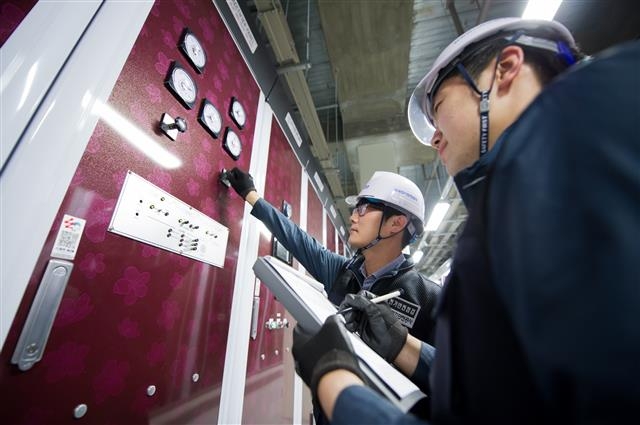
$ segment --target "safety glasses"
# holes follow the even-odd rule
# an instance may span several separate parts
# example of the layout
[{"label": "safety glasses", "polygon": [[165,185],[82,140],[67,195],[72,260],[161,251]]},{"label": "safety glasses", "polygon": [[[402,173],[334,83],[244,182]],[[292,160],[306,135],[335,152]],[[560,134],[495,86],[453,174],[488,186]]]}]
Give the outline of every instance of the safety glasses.
[{"label": "safety glasses", "polygon": [[376,210],[381,211],[384,209],[384,205],[382,204],[375,203],[370,200],[366,199],[361,199],[352,211],[353,215],[353,212],[357,212],[358,216],[361,217],[365,215],[369,210]]}]

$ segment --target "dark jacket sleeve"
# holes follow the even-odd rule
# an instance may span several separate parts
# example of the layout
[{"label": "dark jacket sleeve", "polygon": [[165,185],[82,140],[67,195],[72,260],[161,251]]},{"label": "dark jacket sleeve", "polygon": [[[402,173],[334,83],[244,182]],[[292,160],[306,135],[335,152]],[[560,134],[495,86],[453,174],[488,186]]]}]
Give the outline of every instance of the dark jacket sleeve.
[{"label": "dark jacket sleeve", "polygon": [[342,267],[348,261],[345,257],[331,252],[304,231],[265,200],[261,198],[254,204],[251,214],[264,223],[269,230],[278,240],[305,268],[314,278],[323,284],[328,292]]},{"label": "dark jacket sleeve", "polygon": [[420,355],[416,369],[410,379],[414,383],[419,387],[421,391],[428,395],[432,394],[431,392],[429,380],[429,376],[435,355],[435,348],[427,343],[423,343],[421,346]]},{"label": "dark jacket sleeve", "polygon": [[427,424],[413,415],[405,414],[387,400],[369,388],[362,386],[350,386],[343,390],[336,401],[331,423],[334,425],[351,424],[355,423],[373,425],[379,424],[384,425],[408,425]]},{"label": "dark jacket sleeve", "polygon": [[639,137],[640,109],[640,43],[635,42],[571,72],[552,83],[511,128],[491,183],[488,217],[489,253],[495,283],[528,359],[540,393],[575,422],[616,422],[617,415],[634,414],[640,397],[640,327],[635,319],[640,301],[640,141]]}]

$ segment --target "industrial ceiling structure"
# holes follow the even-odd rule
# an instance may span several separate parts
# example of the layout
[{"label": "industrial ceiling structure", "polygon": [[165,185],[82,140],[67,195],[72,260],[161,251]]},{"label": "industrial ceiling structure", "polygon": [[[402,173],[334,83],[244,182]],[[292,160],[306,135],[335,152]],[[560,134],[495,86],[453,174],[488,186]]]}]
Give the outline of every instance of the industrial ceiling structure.
[{"label": "industrial ceiling structure", "polygon": [[[291,95],[292,106],[304,126],[314,154],[321,165],[343,218],[349,224],[349,212],[343,197],[356,193],[376,170],[398,172],[414,181],[425,193],[427,217],[439,200],[451,203],[442,223],[436,230],[428,231],[411,246],[411,252],[422,251],[425,255],[416,263],[421,271],[437,280],[447,267],[459,232],[466,218],[466,211],[434,150],[418,143],[410,131],[406,116],[406,106],[412,91],[442,50],[462,32],[488,19],[522,15],[527,3],[523,0],[503,1],[477,0],[251,0],[249,5],[258,26],[269,43],[278,73],[286,82]],[[633,0],[564,0],[554,16],[569,28],[584,52],[593,54],[618,42],[638,38],[640,34],[640,3]]]}]

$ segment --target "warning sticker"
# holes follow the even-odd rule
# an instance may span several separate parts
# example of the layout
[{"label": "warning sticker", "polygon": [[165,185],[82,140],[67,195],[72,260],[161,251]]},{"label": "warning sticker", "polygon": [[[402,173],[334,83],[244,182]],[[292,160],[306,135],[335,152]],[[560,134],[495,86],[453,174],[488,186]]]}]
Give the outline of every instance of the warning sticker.
[{"label": "warning sticker", "polygon": [[65,214],[55,241],[51,254],[52,257],[64,259],[73,260],[75,257],[86,221],[80,218]]},{"label": "warning sticker", "polygon": [[414,324],[419,312],[421,308],[419,305],[410,302],[401,298],[388,299],[387,304],[391,307],[395,314],[405,327],[412,328]]}]

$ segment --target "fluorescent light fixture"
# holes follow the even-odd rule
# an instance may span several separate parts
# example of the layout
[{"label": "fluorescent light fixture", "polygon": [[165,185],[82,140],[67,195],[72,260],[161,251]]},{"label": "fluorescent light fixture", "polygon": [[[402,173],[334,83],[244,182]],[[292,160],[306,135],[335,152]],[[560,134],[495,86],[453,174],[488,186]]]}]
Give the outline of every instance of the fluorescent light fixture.
[{"label": "fluorescent light fixture", "polygon": [[552,20],[556,13],[559,7],[563,0],[529,0],[527,5],[522,15],[522,18],[529,19]]},{"label": "fluorescent light fixture", "polygon": [[425,253],[421,250],[418,250],[414,252],[411,258],[412,258],[413,263],[416,264],[421,260],[424,254]]},{"label": "fluorescent light fixture", "polygon": [[447,276],[450,272],[452,260],[453,259],[449,258],[443,264],[442,263],[430,277],[429,275],[429,279],[443,286],[445,280]]},{"label": "fluorescent light fixture", "polygon": [[442,190],[441,194],[441,198],[446,199],[449,197],[449,193],[454,183],[454,182],[452,177],[448,177],[448,178]]},{"label": "fluorescent light fixture", "polygon": [[448,202],[441,201],[436,204],[432,212],[425,228],[426,231],[433,231],[437,230],[445,216],[450,206]]}]

